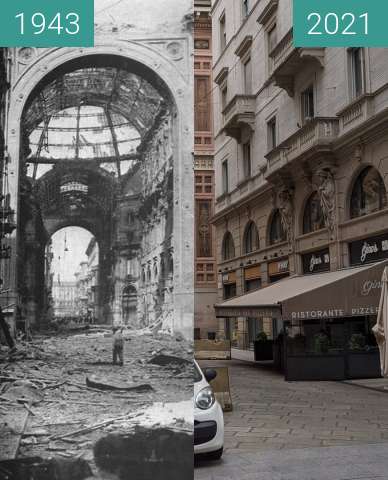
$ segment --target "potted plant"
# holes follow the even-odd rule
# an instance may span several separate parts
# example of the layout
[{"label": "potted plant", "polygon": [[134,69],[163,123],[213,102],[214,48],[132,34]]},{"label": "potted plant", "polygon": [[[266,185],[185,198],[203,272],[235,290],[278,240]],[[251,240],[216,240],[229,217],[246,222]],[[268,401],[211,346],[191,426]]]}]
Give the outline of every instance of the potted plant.
[{"label": "potted plant", "polygon": [[322,331],[315,335],[314,336],[314,349],[315,353],[320,354],[324,354],[328,353],[329,347],[329,338],[325,332]]},{"label": "potted plant", "polygon": [[349,344],[349,350],[354,351],[365,351],[366,349],[366,339],[364,335],[359,333],[360,334],[352,334],[348,346]]},{"label": "potted plant", "polygon": [[273,360],[273,341],[268,339],[267,334],[263,331],[257,335],[254,343],[254,347],[255,361],[264,361]]}]

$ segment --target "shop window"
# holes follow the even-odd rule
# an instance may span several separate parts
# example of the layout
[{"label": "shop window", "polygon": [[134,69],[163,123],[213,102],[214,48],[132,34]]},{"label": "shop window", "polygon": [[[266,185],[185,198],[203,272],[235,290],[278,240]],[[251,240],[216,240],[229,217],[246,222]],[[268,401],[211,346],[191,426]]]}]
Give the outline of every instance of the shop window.
[{"label": "shop window", "polygon": [[365,93],[365,67],[364,50],[361,48],[353,48],[348,50],[348,54],[350,93],[351,99],[355,99]]},{"label": "shop window", "polygon": [[226,232],[224,236],[222,247],[222,258],[224,261],[229,260],[235,257],[235,250],[234,241],[231,233],[230,232]]},{"label": "shop window", "polygon": [[303,126],[307,122],[311,120],[315,117],[314,94],[314,88],[312,84],[305,90],[301,94],[301,118]]},{"label": "shop window", "polygon": [[245,282],[245,293],[260,289],[261,287],[261,279],[259,278],[255,279],[247,280]]},{"label": "shop window", "polygon": [[245,230],[244,239],[244,253],[248,254],[249,253],[253,252],[259,249],[259,237],[257,228],[254,222],[250,221]]},{"label": "shop window", "polygon": [[223,296],[224,300],[226,300],[235,297],[236,295],[237,290],[236,289],[236,284],[234,283],[230,283],[232,284],[224,284],[223,289],[224,291]]},{"label": "shop window", "polygon": [[319,230],[325,227],[325,224],[323,212],[318,194],[316,191],[310,197],[307,202],[304,212],[303,219],[303,234],[305,234]]},{"label": "shop window", "polygon": [[277,128],[276,117],[273,117],[267,124],[267,137],[268,151],[270,151],[277,147]]},{"label": "shop window", "polygon": [[356,181],[351,195],[350,208],[350,217],[353,218],[359,217],[377,211],[381,210],[387,206],[387,194],[383,180],[378,171],[372,167],[367,167],[361,172]]},{"label": "shop window", "polygon": [[269,237],[270,245],[273,245],[282,242],[286,241],[286,232],[285,232],[282,224],[281,217],[279,210],[277,209],[274,213],[272,217],[270,228]]}]

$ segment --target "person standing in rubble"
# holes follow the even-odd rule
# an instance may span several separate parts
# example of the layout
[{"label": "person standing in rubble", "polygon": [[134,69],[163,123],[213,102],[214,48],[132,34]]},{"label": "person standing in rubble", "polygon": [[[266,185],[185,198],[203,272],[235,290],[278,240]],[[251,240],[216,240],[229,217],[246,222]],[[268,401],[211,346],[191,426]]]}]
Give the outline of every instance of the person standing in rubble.
[{"label": "person standing in rubble", "polygon": [[118,365],[116,364],[123,366],[124,339],[122,334],[123,330],[123,327],[119,327],[115,326],[117,327],[113,327],[113,365]]}]

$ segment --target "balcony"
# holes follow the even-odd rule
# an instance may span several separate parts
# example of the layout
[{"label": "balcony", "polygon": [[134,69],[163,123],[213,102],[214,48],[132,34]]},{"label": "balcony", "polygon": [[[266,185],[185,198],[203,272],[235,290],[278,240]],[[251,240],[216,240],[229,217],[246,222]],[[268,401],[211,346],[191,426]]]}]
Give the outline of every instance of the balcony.
[{"label": "balcony", "polygon": [[337,113],[340,120],[340,124],[341,134],[345,134],[350,131],[362,125],[366,121],[375,113],[374,96],[375,95],[365,94]]},{"label": "balcony", "polygon": [[276,85],[286,91],[290,97],[294,97],[294,80],[296,75],[309,63],[315,63],[320,67],[324,67],[324,48],[295,48],[293,42],[293,31],[291,29],[269,54],[270,60],[270,79],[274,80]]},{"label": "balcony", "polygon": [[240,144],[241,138],[241,133],[244,128],[248,128],[252,131],[254,130],[255,122],[255,109],[256,101],[254,95],[236,95],[228,104],[223,111],[224,121],[223,131],[225,131],[226,135],[235,138]]},{"label": "balcony", "polygon": [[266,155],[267,161],[267,167],[265,175],[268,178],[279,170],[297,160],[305,160],[324,155],[329,155],[332,153],[333,143],[338,137],[339,129],[339,118],[321,118],[316,118],[309,122],[274,149]]}]

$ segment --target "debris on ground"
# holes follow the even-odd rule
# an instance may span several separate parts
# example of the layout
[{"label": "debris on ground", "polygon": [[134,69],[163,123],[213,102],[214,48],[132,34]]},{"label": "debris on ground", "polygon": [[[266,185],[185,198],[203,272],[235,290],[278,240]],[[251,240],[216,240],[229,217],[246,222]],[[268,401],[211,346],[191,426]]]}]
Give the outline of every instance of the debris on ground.
[{"label": "debris on ground", "polygon": [[112,390],[129,391],[144,392],[148,392],[153,390],[152,386],[149,384],[140,383],[136,384],[134,383],[130,385],[122,383],[109,382],[109,380],[103,377],[98,379],[95,375],[91,375],[90,377],[86,377],[86,385],[89,387],[101,390]]},{"label": "debris on ground", "polygon": [[151,429],[168,428],[173,432],[189,435],[192,446],[192,344],[184,340],[178,342],[174,336],[162,334],[141,335],[135,330],[125,329],[124,366],[112,365],[112,332],[109,326],[92,326],[86,332],[68,332],[36,336],[32,342],[18,342],[16,352],[10,354],[8,347],[0,347],[0,460],[17,460],[35,458],[46,460],[53,457],[65,460],[74,460],[78,458],[89,465],[96,479],[106,480],[107,476],[100,476],[95,463],[93,448],[98,440],[112,434],[130,435],[136,427],[143,426]]}]

